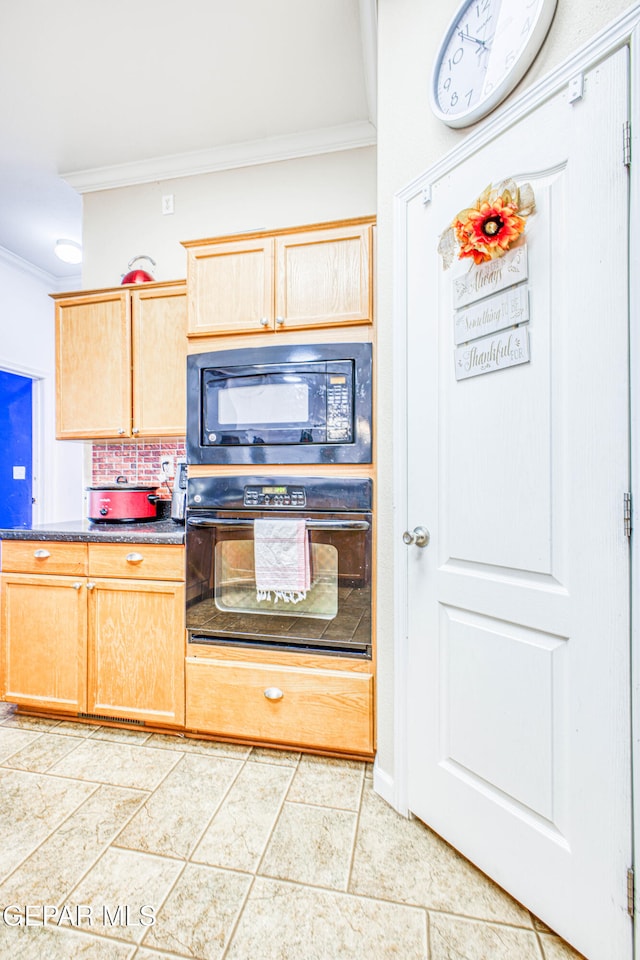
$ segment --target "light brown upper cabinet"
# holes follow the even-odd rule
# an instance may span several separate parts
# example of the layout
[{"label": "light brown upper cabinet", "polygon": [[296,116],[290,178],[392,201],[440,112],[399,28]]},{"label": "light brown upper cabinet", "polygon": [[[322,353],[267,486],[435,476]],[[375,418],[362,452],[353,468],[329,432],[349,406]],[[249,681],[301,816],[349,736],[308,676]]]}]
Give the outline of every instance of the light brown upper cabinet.
[{"label": "light brown upper cabinet", "polygon": [[184,435],[186,418],[186,288],[184,280],[103,290],[51,295],[56,302],[56,431],[58,439],[97,439]]},{"label": "light brown upper cabinet", "polygon": [[289,229],[186,242],[188,295],[188,337],[283,331],[308,328],[371,323],[373,318],[372,266],[374,218],[370,217]]}]

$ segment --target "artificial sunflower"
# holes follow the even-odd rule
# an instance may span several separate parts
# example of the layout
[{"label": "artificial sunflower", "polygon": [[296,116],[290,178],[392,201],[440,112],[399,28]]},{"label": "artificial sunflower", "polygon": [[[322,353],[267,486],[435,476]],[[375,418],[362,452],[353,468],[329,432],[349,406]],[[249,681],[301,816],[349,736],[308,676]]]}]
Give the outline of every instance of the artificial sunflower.
[{"label": "artificial sunflower", "polygon": [[467,208],[458,213],[447,230],[441,236],[438,251],[442,255],[445,268],[450,266],[457,246],[459,259],[470,257],[478,264],[501,257],[524,231],[527,217],[536,210],[533,189],[528,183],[519,188],[513,180],[505,180],[496,187],[489,185],[483,192],[472,207]]}]

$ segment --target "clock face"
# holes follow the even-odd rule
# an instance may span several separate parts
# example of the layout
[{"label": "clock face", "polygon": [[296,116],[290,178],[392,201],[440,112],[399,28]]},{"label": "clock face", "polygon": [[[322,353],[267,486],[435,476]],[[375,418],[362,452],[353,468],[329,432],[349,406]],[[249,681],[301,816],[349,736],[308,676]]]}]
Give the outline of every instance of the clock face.
[{"label": "clock face", "polygon": [[449,27],[440,48],[433,75],[431,98],[433,112],[448,125],[458,127],[473,123],[491,111],[518,83],[530,65],[543,42],[551,22],[558,0],[465,0]]}]

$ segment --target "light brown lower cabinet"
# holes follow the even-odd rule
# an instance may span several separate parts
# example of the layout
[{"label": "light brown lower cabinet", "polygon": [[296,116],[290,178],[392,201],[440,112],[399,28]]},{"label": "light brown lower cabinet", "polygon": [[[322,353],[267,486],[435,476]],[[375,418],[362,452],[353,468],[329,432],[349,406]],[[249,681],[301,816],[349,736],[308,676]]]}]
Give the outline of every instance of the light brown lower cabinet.
[{"label": "light brown lower cabinet", "polygon": [[2,590],[1,698],[27,709],[68,716],[94,717],[185,729],[188,733],[367,758],[374,754],[374,681],[371,662],[346,658],[192,645],[185,668],[184,585],[184,547],[177,545],[2,541]]},{"label": "light brown lower cabinet", "polygon": [[2,575],[2,595],[3,699],[21,706],[74,714],[86,711],[87,616],[85,580],[74,577],[8,573]]},{"label": "light brown lower cabinet", "polygon": [[[352,672],[348,669],[330,669],[332,658],[324,658],[328,668],[293,666],[187,657],[186,688],[187,692],[186,723],[187,729],[287,746],[366,756],[372,756],[374,747],[373,712],[373,677],[370,673]],[[335,666],[342,666],[341,661],[334,660]]]},{"label": "light brown lower cabinet", "polygon": [[[23,541],[2,542],[2,699],[24,707],[75,715],[81,714],[170,726],[184,727],[184,550],[180,545],[99,544]],[[118,576],[104,577],[109,564]],[[151,579],[163,574],[168,579]]]}]

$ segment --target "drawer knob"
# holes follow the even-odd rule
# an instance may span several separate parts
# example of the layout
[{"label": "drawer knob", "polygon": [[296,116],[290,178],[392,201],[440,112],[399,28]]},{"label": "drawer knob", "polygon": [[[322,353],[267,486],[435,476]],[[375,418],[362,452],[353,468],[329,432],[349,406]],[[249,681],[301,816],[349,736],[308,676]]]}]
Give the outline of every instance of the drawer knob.
[{"label": "drawer knob", "polygon": [[270,687],[264,690],[264,695],[266,699],[273,700],[279,700],[283,698],[283,691],[276,687]]},{"label": "drawer knob", "polygon": [[135,552],[133,552],[126,555],[126,561],[130,563],[138,563],[142,562],[144,558],[142,554]]},{"label": "drawer knob", "polygon": [[34,552],[34,557],[38,559],[42,559],[50,557],[50,552],[45,549],[39,549]]}]

